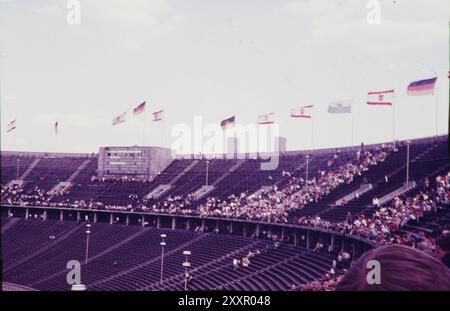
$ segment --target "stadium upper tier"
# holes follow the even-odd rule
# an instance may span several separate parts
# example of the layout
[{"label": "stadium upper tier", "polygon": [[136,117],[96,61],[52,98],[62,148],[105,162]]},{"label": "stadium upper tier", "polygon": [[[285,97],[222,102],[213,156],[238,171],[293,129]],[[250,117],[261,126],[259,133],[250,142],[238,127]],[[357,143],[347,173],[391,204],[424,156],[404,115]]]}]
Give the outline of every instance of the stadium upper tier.
[{"label": "stadium upper tier", "polygon": [[[147,177],[130,176],[98,177],[97,172],[97,155],[23,153],[1,152],[2,205],[28,205],[159,212],[178,214],[196,214],[204,216],[223,216],[275,222],[288,222],[302,216],[320,215],[324,219],[339,221],[351,214],[356,215],[362,213],[369,216],[374,205],[374,199],[383,203],[396,195],[412,191],[427,178],[433,178],[440,174],[446,174],[449,168],[448,136],[413,140],[409,143],[401,142],[335,149],[315,150],[311,152],[288,152],[279,156],[279,166],[272,170],[261,170],[261,163],[266,160],[251,158],[242,159],[194,158],[176,159],[158,175]],[[407,174],[410,183],[405,184]]]}]

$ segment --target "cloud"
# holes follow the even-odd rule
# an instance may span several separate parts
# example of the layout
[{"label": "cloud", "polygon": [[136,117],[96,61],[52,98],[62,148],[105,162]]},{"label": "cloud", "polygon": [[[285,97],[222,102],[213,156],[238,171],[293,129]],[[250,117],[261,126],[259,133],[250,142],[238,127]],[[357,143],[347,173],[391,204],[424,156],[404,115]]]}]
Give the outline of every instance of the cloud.
[{"label": "cloud", "polygon": [[65,3],[66,2],[63,1],[59,2],[49,2],[45,3],[40,6],[39,6],[33,11],[37,14],[48,17],[59,16],[60,16],[64,17],[66,13],[65,8]]},{"label": "cloud", "polygon": [[312,44],[319,44],[329,46],[338,46],[343,43],[356,47],[366,49],[374,49],[378,52],[389,47],[390,51],[404,48],[404,43],[408,41],[411,47],[429,45],[443,38],[447,38],[448,26],[448,12],[449,6],[447,1],[436,1],[432,7],[428,2],[408,1],[390,1],[384,0],[380,1],[381,24],[371,25],[367,23],[367,14],[371,11],[365,6],[369,1],[351,0],[341,1],[327,0],[322,1],[306,0],[290,1],[280,9],[289,15],[307,20],[311,29],[306,39]]},{"label": "cloud", "polygon": [[65,18],[70,11],[66,6],[66,1],[53,1],[42,4],[35,8],[33,12],[45,19],[45,23],[57,26],[66,25],[71,33],[95,42],[102,38],[113,43],[117,46],[133,49],[139,48],[154,36],[165,35],[177,27],[183,20],[182,16],[172,5],[169,0],[134,0],[130,1],[118,0],[80,0],[80,15],[81,17],[79,25],[68,25]]},{"label": "cloud", "polygon": [[153,1],[141,0],[126,1],[120,0],[96,0],[82,2],[81,10],[83,24],[83,20],[98,26],[103,31],[113,33],[120,44],[133,48],[139,47],[149,40],[149,36],[156,35],[164,35],[173,29],[182,21],[182,17],[167,0],[151,0]]}]

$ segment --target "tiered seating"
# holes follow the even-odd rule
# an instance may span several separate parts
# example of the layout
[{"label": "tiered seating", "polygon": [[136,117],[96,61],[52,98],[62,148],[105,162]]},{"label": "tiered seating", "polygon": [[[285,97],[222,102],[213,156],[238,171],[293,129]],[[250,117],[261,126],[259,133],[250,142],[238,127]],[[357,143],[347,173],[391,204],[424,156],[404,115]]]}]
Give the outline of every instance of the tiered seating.
[{"label": "tiered seating", "polygon": [[[95,196],[97,189],[89,189],[90,184],[92,176],[96,175],[97,165],[98,165],[98,161],[97,157],[92,157],[89,161],[88,165],[82,170],[79,173],[72,181],[72,187],[68,191],[64,197],[64,200],[68,198],[73,201],[87,198]],[[58,197],[54,197],[52,201],[55,202],[62,200]]]},{"label": "tiered seating", "polygon": [[193,192],[197,190],[202,186],[206,184],[207,161],[209,162],[208,167],[208,184],[212,184],[218,178],[223,174],[224,174],[235,164],[237,160],[214,159],[208,160],[205,159],[198,161],[198,163],[179,179],[174,185],[173,190],[168,192],[162,199],[168,196],[182,195],[186,195]]},{"label": "tiered seating", "polygon": [[409,232],[417,234],[422,231],[430,235],[435,235],[440,229],[445,228],[450,228],[450,206],[443,206],[442,208],[435,212],[428,213],[419,220],[410,221],[404,226],[400,229],[404,232]]},{"label": "tiered seating", "polygon": [[83,162],[86,158],[75,158],[69,157],[65,158],[57,157],[43,157],[37,165],[28,175],[25,180],[24,190],[27,191],[31,190],[36,186],[45,191],[47,191],[60,182],[66,181]]},{"label": "tiered seating", "polygon": [[[184,259],[181,251],[190,250],[192,254],[189,259],[192,265],[191,272],[193,278],[189,283],[190,290],[211,289],[270,290],[286,290],[294,284],[304,283],[322,276],[331,267],[331,259],[328,255],[310,252],[298,247],[289,246],[282,243],[276,248],[272,242],[221,234],[199,234],[187,231],[147,228],[99,223],[93,224],[89,247],[89,265],[84,265],[86,240],[84,223],[26,220],[20,220],[13,224],[13,227],[5,232],[2,247],[5,261],[4,280],[11,283],[29,286],[41,290],[69,290],[69,286],[66,282],[66,265],[69,260],[79,260],[82,264],[82,281],[91,290],[181,290],[184,270],[182,266]],[[263,251],[251,259],[251,265],[247,268],[232,269],[232,258],[240,258],[257,249]],[[159,245],[161,232],[167,234],[164,260],[165,264],[163,285],[159,285],[160,271],[161,249]],[[55,235],[56,239],[49,239],[49,235]],[[26,257],[27,261],[19,260]]]},{"label": "tiered seating", "polygon": [[[20,177],[26,170],[31,164],[34,161],[35,157],[31,156],[27,157],[7,155],[1,155],[1,184],[5,186],[8,182],[17,178],[17,174]],[[17,163],[20,159],[19,164]]]},{"label": "tiered seating", "polygon": [[95,175],[95,171],[90,168],[90,173],[84,173],[84,179],[75,181],[78,185],[72,188],[70,194],[64,197],[64,198],[72,201],[79,200],[89,201],[91,199],[111,205],[115,204],[120,205],[126,205],[129,203],[133,204],[129,199],[129,195],[132,194],[136,195],[140,198],[142,198],[158,186],[162,184],[169,184],[172,179],[182,172],[184,168],[188,166],[193,160],[177,159],[172,162],[165,170],[158,175],[150,182],[113,180],[99,181],[91,181],[91,177]]},{"label": "tiered seating", "polygon": [[72,227],[65,223],[53,221],[46,222],[35,220],[26,220],[17,218],[13,218],[15,221],[13,234],[6,234],[2,235],[2,242],[11,246],[1,252],[4,258],[15,258],[15,262],[9,262],[5,261],[5,265],[4,269],[7,269],[9,264],[14,264],[29,253],[39,249],[52,242],[51,241],[50,236],[58,237]]},{"label": "tiered seating", "polygon": [[251,194],[255,192],[265,185],[272,185],[276,183],[282,182],[282,171],[292,172],[302,164],[305,160],[303,155],[286,155],[279,158],[279,166],[274,170],[261,170],[261,160],[253,159],[248,159],[236,170],[230,174],[216,185],[216,189],[207,196],[213,197],[226,198],[232,194],[236,194],[237,195],[243,192]]},{"label": "tiered seating", "polygon": [[[329,200],[342,197],[358,188],[361,184],[364,178],[375,187],[373,189],[363,194],[357,199],[352,200],[343,206],[330,207],[326,205],[318,208],[317,212],[322,218],[336,221],[344,219],[348,212],[355,214],[365,211],[367,215],[370,214],[370,207],[374,197],[380,198],[401,187],[406,179],[406,147],[399,147],[399,152],[395,153],[386,159],[386,161],[373,168],[349,185],[344,186],[331,194]],[[438,171],[448,168],[449,158],[447,146],[447,141],[439,142],[429,142],[422,144],[412,144],[410,148],[410,181],[414,181],[418,182],[426,177],[435,175]],[[388,182],[385,181],[385,176],[388,176]],[[305,213],[302,210],[300,214]]]},{"label": "tiered seating", "polygon": [[[81,262],[84,260],[86,239],[85,228],[82,226],[77,226],[76,230],[67,236],[56,237],[45,251],[41,251],[34,254],[30,251],[28,255],[32,256],[29,260],[4,271],[4,278],[14,280],[12,283],[25,284],[30,285],[46,278],[54,273],[64,270],[66,263],[70,260],[78,260]],[[90,241],[90,247],[89,252],[90,256],[94,256],[114,245],[117,241],[125,238],[130,234],[128,230],[119,230],[110,225],[99,223],[93,226]],[[15,261],[15,258],[8,257],[5,261],[5,267]],[[26,231],[23,235],[18,237],[19,241],[25,239]],[[9,244],[3,243],[2,248],[8,249]],[[73,226],[74,222],[67,222],[65,226]],[[131,231],[138,229],[129,227]]]},{"label": "tiered seating", "polygon": [[[87,165],[73,181],[73,185],[65,195],[52,197],[52,203],[83,201],[88,205],[90,201],[125,209],[129,206],[136,207],[143,203],[150,208],[156,203],[162,203],[169,197],[178,196],[181,201],[206,183],[206,165],[209,160],[208,182],[212,184],[217,180],[214,189],[199,201],[190,201],[183,206],[194,209],[211,197],[224,199],[233,194],[238,196],[243,192],[251,194],[265,186],[277,185],[280,190],[290,181],[290,176],[306,178],[306,155],[309,154],[308,169],[309,180],[318,179],[321,171],[331,172],[346,163],[354,160],[357,147],[343,152],[336,150],[318,150],[311,153],[291,153],[280,155],[279,164],[275,170],[261,170],[261,159],[246,159],[234,171],[229,170],[242,160],[213,159],[208,160],[176,159],[162,172],[151,181],[109,180],[104,181],[90,180],[95,174],[97,158],[92,157]],[[318,202],[310,202],[303,208],[293,213],[291,219],[303,215],[320,215],[325,219],[342,220],[348,212],[355,214],[363,211],[370,207],[373,197],[379,198],[401,187],[405,179],[406,145],[399,146],[399,151],[389,155],[385,161],[371,168],[361,176],[356,176],[350,184],[342,184],[328,194],[321,197]],[[86,158],[68,157],[42,157],[39,163],[30,171],[25,181],[25,193],[30,192],[37,185],[44,193],[60,181],[67,180]],[[432,174],[437,170],[444,167],[448,161],[447,140],[439,139],[439,142],[430,139],[422,141],[412,141],[410,153],[410,180],[417,181]],[[334,201],[356,190],[365,181],[373,185],[373,189],[342,206],[334,207]],[[2,184],[11,179],[19,156],[2,155]],[[145,195],[163,184],[173,184],[169,190],[156,200],[152,199],[145,203]],[[24,172],[34,158],[21,156],[20,172]],[[384,176],[388,176],[389,182],[385,183]],[[289,176],[283,173],[289,171]]]},{"label": "tiered seating", "polygon": [[[256,256],[252,258],[250,266],[246,268],[241,267],[237,269],[232,268],[232,258],[239,258],[248,254],[249,250],[264,249],[271,244],[267,242],[259,241],[250,246],[245,247],[232,255],[210,264],[201,269],[192,272],[193,278],[189,283],[189,290],[240,290],[271,291],[287,290],[294,284],[306,283],[323,276],[325,272],[329,270],[331,266],[331,258],[324,254],[318,254],[298,248],[286,245],[282,245],[278,248],[269,248],[267,252]],[[183,279],[181,275],[170,283],[162,286],[154,286],[153,288],[159,290],[183,290]]]},{"label": "tiered seating", "polygon": [[[411,220],[404,226],[398,231],[401,233],[418,233],[422,231],[428,235],[433,236],[440,233],[440,229],[441,230],[445,228],[450,228],[450,206],[447,204],[439,204],[438,209],[427,213],[422,217],[418,220]],[[421,187],[418,189],[414,189],[407,193],[406,196],[412,197],[416,195],[421,191]],[[444,176],[448,173],[450,169],[448,165],[447,167],[439,171],[436,175],[439,176]],[[430,179],[430,187],[434,189],[436,185],[436,180]]]}]

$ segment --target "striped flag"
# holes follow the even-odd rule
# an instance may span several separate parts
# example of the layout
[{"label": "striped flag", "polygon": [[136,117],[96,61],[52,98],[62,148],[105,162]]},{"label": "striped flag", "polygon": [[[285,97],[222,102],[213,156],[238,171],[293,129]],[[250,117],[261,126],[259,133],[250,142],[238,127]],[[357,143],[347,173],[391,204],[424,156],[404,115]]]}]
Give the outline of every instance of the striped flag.
[{"label": "striped flag", "polygon": [[8,123],[7,128],[7,132],[11,132],[12,131],[15,129],[16,129],[16,121],[15,119],[13,120],[12,121]]},{"label": "striped flag", "polygon": [[313,108],[313,105],[305,105],[307,106],[303,106],[291,109],[291,117],[296,118],[312,118],[310,110],[311,109]]},{"label": "striped flag", "polygon": [[222,120],[220,124],[223,130],[225,130],[227,129],[235,126],[235,116],[232,116],[232,117]]},{"label": "striped flag", "polygon": [[390,90],[383,91],[369,92],[368,93],[367,105],[385,105],[392,106],[394,98],[395,90],[393,89]]},{"label": "striped flag", "polygon": [[154,112],[153,113],[153,121],[162,121],[162,115],[164,111],[164,109],[161,109],[161,110]]},{"label": "striped flag", "polygon": [[145,111],[145,107],[146,103],[145,101],[139,105],[135,108],[133,110],[134,115],[136,115],[140,114]]},{"label": "striped flag", "polygon": [[330,103],[328,107],[328,113],[334,114],[337,113],[351,113],[353,103],[353,99],[348,99],[344,100],[336,101]]},{"label": "striped flag", "polygon": [[112,123],[112,125],[115,125],[125,122],[126,117],[127,113],[128,112],[125,112],[113,118]]},{"label": "striped flag", "polygon": [[407,91],[407,94],[411,96],[415,96],[432,95],[434,94],[435,85],[436,83],[437,77],[434,78],[416,81],[409,84]]},{"label": "striped flag", "polygon": [[262,125],[263,124],[274,124],[274,118],[275,114],[273,112],[271,113],[260,115],[258,116],[257,123]]}]

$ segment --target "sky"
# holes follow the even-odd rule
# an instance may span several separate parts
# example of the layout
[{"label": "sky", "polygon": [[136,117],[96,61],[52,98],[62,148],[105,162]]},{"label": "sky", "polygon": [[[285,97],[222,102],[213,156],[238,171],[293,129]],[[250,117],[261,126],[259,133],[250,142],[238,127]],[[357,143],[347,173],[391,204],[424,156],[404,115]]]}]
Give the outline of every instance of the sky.
[{"label": "sky", "polygon": [[[192,129],[195,115],[202,117],[203,124],[219,124],[221,120],[234,115],[239,124],[255,124],[258,115],[274,112],[280,135],[286,137],[288,150],[334,147],[392,141],[394,122],[396,139],[406,139],[434,136],[437,128],[439,134],[448,134],[449,94],[449,2],[445,0],[379,0],[379,24],[368,23],[368,14],[374,11],[366,6],[374,0],[213,0],[209,1],[189,0],[80,0],[80,24],[70,24],[67,20],[69,0],[0,0],[0,84],[1,150],[63,152],[97,152],[100,146],[130,145],[173,146],[175,139],[171,133],[177,125],[185,124]],[[366,104],[367,92],[392,89],[396,89],[395,102],[395,119],[393,123],[393,107],[373,107]],[[408,83],[437,76],[437,95],[414,97],[406,95]],[[114,117],[137,106],[144,101],[148,102],[145,113],[116,126],[110,124]],[[329,102],[353,98],[353,114],[332,115],[327,113]],[[314,110],[312,120],[290,118],[291,108],[313,104]],[[164,122],[152,122],[152,112],[164,108]],[[16,118],[16,129],[7,133],[7,123]],[[53,126],[57,119],[59,126],[57,136]]]}]

